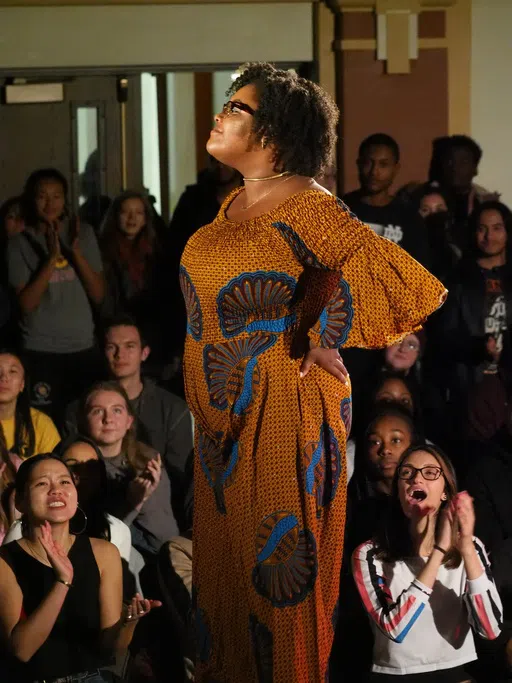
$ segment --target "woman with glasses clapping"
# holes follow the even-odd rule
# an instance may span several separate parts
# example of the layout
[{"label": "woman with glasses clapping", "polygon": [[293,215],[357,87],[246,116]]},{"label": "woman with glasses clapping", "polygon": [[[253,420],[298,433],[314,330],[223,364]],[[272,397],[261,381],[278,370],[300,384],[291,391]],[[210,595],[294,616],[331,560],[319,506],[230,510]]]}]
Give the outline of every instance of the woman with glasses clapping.
[{"label": "woman with glasses clapping", "polygon": [[437,448],[427,445],[410,447],[404,454],[397,468],[393,485],[390,515],[374,539],[361,545],[353,555],[354,578],[365,608],[369,615],[375,638],[371,681],[392,681],[399,674],[408,682],[465,683],[472,680],[466,666],[477,658],[471,626],[483,638],[494,640],[500,635],[502,614],[501,602],[491,575],[489,562],[483,544],[473,535],[475,520],[472,500],[467,492],[457,493],[455,475],[451,463]]}]

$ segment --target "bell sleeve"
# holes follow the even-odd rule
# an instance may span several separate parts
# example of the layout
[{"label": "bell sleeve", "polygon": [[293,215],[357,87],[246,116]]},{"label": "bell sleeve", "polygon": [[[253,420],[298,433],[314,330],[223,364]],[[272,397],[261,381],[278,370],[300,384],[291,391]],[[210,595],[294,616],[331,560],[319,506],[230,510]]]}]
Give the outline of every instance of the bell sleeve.
[{"label": "bell sleeve", "polygon": [[290,223],[282,222],[274,224],[304,267],[316,271],[312,276],[315,300],[322,299],[320,289],[328,287],[328,296],[323,297],[326,304],[309,332],[309,337],[316,345],[328,348],[357,347],[371,349],[389,346],[421,327],[426,318],[444,302],[447,292],[443,284],[398,245],[374,233],[370,227],[358,220],[340,200],[320,192],[304,193],[304,205],[295,215],[301,216]]}]

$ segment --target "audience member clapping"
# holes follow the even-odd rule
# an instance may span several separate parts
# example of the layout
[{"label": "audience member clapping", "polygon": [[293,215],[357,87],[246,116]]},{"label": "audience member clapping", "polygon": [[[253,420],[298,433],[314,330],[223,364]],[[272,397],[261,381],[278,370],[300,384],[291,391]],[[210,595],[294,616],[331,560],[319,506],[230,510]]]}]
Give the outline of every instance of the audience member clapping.
[{"label": "audience member clapping", "polygon": [[62,411],[67,403],[84,389],[97,372],[97,353],[94,347],[94,332],[93,309],[102,303],[105,291],[101,260],[93,229],[70,215],[67,180],[56,169],[43,169],[32,174],[27,181],[23,198],[26,229],[8,241],[9,283],[16,291],[21,312],[21,329],[32,385],[32,403],[51,414],[59,424]]},{"label": "audience member clapping", "polygon": [[125,391],[117,382],[103,382],[95,385],[86,393],[80,407],[79,428],[98,445],[106,466],[109,483],[108,511],[118,517],[131,527],[133,545],[145,556],[157,553],[163,543],[179,533],[178,526],[172,510],[170,482],[158,452],[136,440],[135,415]]},{"label": "audience member clapping", "polygon": [[[119,315],[106,324],[103,338],[104,352],[109,375],[112,379],[117,380],[126,392],[136,417],[136,434],[137,440],[154,448],[160,455],[170,481],[174,507],[179,517],[180,528],[188,528],[191,523],[192,490],[191,469],[193,450],[192,421],[190,412],[184,400],[160,387],[150,378],[142,375],[142,369],[151,352],[141,330],[132,317],[125,315]],[[74,402],[68,408],[66,415],[66,425],[67,433],[77,431],[78,402]]]},{"label": "audience member clapping", "polygon": [[106,683],[109,679],[102,671],[116,650],[128,647],[138,620],[159,604],[136,596],[122,613],[122,569],[118,549],[104,540],[73,534],[70,526],[77,512],[77,492],[71,472],[57,456],[45,454],[29,459],[22,464],[16,476],[16,506],[23,514],[23,538],[3,546],[0,552],[0,624],[1,634],[11,658],[2,664],[5,680],[51,680],[70,677],[95,683]]},{"label": "audience member clapping", "polygon": [[469,680],[467,666],[477,658],[471,627],[483,638],[496,639],[501,631],[501,602],[490,572],[490,565],[482,542],[474,537],[475,516],[471,497],[466,492],[457,493],[455,477],[452,466],[439,450],[431,446],[419,445],[405,452],[397,468],[393,486],[390,515],[374,539],[361,545],[353,554],[353,569],[357,587],[364,606],[370,617],[375,638],[372,681],[388,680],[388,676],[403,676],[405,680],[415,680],[409,677],[431,674],[431,680],[461,683]]}]

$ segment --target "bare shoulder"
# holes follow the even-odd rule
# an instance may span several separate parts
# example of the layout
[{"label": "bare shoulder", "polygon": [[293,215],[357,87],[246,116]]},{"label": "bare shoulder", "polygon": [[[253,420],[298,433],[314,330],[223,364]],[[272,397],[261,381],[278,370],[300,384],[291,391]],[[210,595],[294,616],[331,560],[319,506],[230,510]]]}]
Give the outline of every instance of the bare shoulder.
[{"label": "bare shoulder", "polygon": [[5,546],[0,549],[0,593],[5,591],[9,592],[13,587],[18,585],[14,571],[10,561],[9,555]]},{"label": "bare shoulder", "polygon": [[90,541],[94,556],[98,565],[101,569],[120,561],[120,556],[118,548],[110,542],[102,539],[90,538]]}]

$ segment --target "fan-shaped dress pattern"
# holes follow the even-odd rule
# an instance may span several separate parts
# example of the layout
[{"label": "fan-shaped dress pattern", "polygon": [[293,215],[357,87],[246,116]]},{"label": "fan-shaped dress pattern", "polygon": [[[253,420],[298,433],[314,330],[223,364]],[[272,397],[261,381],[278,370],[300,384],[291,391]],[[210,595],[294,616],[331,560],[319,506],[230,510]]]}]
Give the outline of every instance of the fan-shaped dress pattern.
[{"label": "fan-shaped dress pattern", "polygon": [[444,300],[444,287],[397,245],[377,235],[354,217],[338,199],[315,189],[296,194],[264,216],[242,222],[231,222],[224,213],[239,189],[226,200],[216,220],[193,235],[184,252],[180,275],[189,318],[184,367],[187,398],[196,422],[196,441],[193,584],[199,647],[195,680],[205,683],[325,683],[338,597],[346,502],[345,445],[351,418],[350,388],[316,365],[301,379],[300,366],[309,341],[327,348],[350,346],[376,348],[392,344],[416,328]]}]

